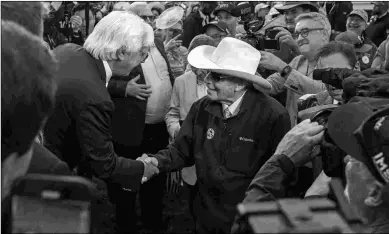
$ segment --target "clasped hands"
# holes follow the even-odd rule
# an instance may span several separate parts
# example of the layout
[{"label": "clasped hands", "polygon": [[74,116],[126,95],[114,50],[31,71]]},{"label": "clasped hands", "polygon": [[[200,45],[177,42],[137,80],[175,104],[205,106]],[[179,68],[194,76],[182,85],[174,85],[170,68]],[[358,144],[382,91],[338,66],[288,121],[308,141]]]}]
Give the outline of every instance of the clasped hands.
[{"label": "clasped hands", "polygon": [[147,182],[150,178],[159,173],[158,165],[158,161],[157,159],[153,157],[149,157],[147,154],[143,154],[142,156],[137,158],[136,160],[141,161],[144,163],[144,171],[141,183],[143,184],[143,183]]}]

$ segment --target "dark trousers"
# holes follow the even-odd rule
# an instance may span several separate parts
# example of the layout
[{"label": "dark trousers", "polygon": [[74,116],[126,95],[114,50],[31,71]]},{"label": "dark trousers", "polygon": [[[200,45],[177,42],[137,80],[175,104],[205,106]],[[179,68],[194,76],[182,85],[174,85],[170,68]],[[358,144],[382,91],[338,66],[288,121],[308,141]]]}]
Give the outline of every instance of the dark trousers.
[{"label": "dark trousers", "polygon": [[[163,231],[164,227],[162,211],[163,211],[163,205],[164,191],[166,184],[167,173],[160,173],[149,180],[140,186],[139,196],[141,211],[142,222],[146,228],[155,232],[159,232]],[[136,233],[136,224],[138,219],[136,212],[136,199],[137,193],[123,190],[120,185],[109,183],[108,186],[108,192],[110,199],[116,208],[116,218],[118,229],[118,233]],[[130,147],[114,143],[115,152],[120,156],[128,158],[135,159],[145,153],[153,154],[164,148],[168,145],[168,134],[166,125],[163,121],[162,123],[150,125],[146,123],[143,135],[143,139],[141,145],[137,147]]]}]

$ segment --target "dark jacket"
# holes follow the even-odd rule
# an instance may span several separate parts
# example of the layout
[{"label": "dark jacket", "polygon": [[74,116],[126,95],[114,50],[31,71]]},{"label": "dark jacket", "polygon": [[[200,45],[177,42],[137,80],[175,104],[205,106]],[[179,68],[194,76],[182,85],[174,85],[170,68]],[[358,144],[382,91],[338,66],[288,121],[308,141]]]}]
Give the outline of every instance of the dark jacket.
[{"label": "dark jacket", "polygon": [[42,145],[38,143],[34,142],[33,145],[33,152],[30,164],[27,173],[49,174],[62,175],[72,175],[72,174],[67,164],[61,160],[55,155]]},{"label": "dark jacket", "polygon": [[389,29],[389,13],[385,13],[387,14],[381,18],[380,18],[375,21],[370,23],[366,30],[366,33],[369,38],[373,41],[376,46],[379,46],[387,37],[388,36],[386,30]]},{"label": "dark jacket", "polygon": [[279,142],[290,129],[290,118],[284,107],[274,99],[264,94],[254,90],[248,90],[243,98],[239,113],[234,117],[224,120],[222,112],[222,105],[205,97],[194,103],[185,120],[173,144],[153,156],[158,159],[160,171],[178,170],[196,164],[197,182],[198,191],[194,203],[196,219],[205,226],[224,233],[229,233],[236,211],[236,205],[243,200],[246,189],[257,172],[274,152]]},{"label": "dark jacket", "polygon": [[[139,146],[143,138],[143,133],[145,121],[145,117],[147,100],[140,100],[131,96],[125,97],[126,89],[128,82],[140,74],[139,84],[144,84],[146,83],[141,65],[139,65],[127,76],[113,76],[110,80],[108,86],[108,91],[115,106],[115,110],[112,116],[112,136],[114,142],[126,146]],[[174,81],[174,77],[169,64],[164,48],[163,43],[158,40],[155,40],[155,45],[165,60],[167,65],[171,82],[173,88]]]},{"label": "dark jacket", "polygon": [[104,66],[102,61],[96,59],[81,47],[74,44],[66,44],[55,49],[54,52],[58,61],[58,70],[57,75],[58,89],[56,95],[56,102],[54,111],[52,115],[48,120],[44,130],[45,141],[45,145],[48,149],[67,163],[71,169],[76,167],[80,173],[90,177],[92,174],[101,179],[109,180],[120,184],[124,187],[135,191],[139,188],[144,169],[144,164],[140,161],[135,161],[119,157],[114,152],[111,133],[111,118],[115,108],[105,85],[106,77]]},{"label": "dark jacket", "polygon": [[183,34],[182,41],[183,41],[182,45],[187,48],[189,47],[190,43],[194,37],[201,34],[201,30],[203,26],[202,24],[203,20],[201,17],[199,12],[193,12],[184,20],[183,25]]}]

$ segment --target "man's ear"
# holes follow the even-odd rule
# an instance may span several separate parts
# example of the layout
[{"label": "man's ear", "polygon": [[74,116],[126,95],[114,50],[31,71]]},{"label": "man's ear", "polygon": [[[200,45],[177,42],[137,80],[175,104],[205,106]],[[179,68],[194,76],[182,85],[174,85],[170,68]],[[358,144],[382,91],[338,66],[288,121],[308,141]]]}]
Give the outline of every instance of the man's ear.
[{"label": "man's ear", "polygon": [[236,92],[243,91],[241,90],[245,89],[246,85],[240,84],[236,86],[235,91]]},{"label": "man's ear", "polygon": [[364,204],[370,207],[376,207],[380,205],[383,201],[382,199],[384,192],[384,188],[382,184],[377,181],[376,180],[372,186],[369,186],[369,192],[368,197],[365,199]]},{"label": "man's ear", "polygon": [[122,49],[117,50],[116,54],[117,58],[117,60],[121,60],[120,61],[124,60],[126,52],[125,49],[121,48]]}]

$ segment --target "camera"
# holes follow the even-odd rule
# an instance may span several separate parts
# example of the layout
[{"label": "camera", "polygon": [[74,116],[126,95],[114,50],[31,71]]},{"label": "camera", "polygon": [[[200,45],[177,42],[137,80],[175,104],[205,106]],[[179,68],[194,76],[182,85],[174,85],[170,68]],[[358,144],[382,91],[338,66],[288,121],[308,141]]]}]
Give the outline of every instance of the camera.
[{"label": "camera", "polygon": [[274,50],[278,50],[280,49],[280,45],[279,41],[275,39],[275,37],[279,31],[279,30],[270,29],[266,30],[264,35],[257,32],[258,31],[253,31],[259,29],[256,24],[260,23],[259,22],[258,20],[252,20],[254,21],[246,22],[244,25],[244,29],[246,30],[246,34],[242,39],[242,40],[251,45],[258,50],[263,50],[267,49]]},{"label": "camera", "polygon": [[342,68],[327,68],[325,69],[316,69],[314,70],[312,75],[314,80],[321,80],[323,83],[328,84],[338,89],[343,89],[342,84],[343,80],[348,77],[352,75],[361,72],[352,69]]},{"label": "camera", "polygon": [[321,151],[322,163],[322,168],[325,174],[330,177],[335,177],[340,178],[344,181],[344,167],[345,167],[343,159],[347,154],[342,150],[338,147],[336,145],[332,140],[329,135],[327,130],[327,126],[328,118],[337,107],[337,105],[335,105],[319,111],[311,117],[311,122],[317,122],[325,128],[324,133],[323,139],[320,146]]},{"label": "camera", "polygon": [[343,192],[344,188],[340,180],[334,178],[330,183],[330,188],[335,197],[335,202],[325,198],[316,197],[303,199],[285,199],[255,203],[238,204],[237,208],[239,216],[236,222],[238,227],[233,233],[351,233],[363,231],[365,227],[362,224],[362,220],[355,213],[345,197]]},{"label": "camera", "polygon": [[255,18],[254,10],[251,4],[247,2],[243,2],[238,5],[232,12],[231,14],[236,17],[241,17],[241,19],[244,23],[244,30],[246,31],[246,35],[241,39],[251,45],[258,50],[263,50],[267,49],[278,50],[280,49],[279,41],[274,38],[280,30],[276,30],[270,29],[266,30],[264,34],[258,32],[263,25],[264,21],[260,21]]}]

